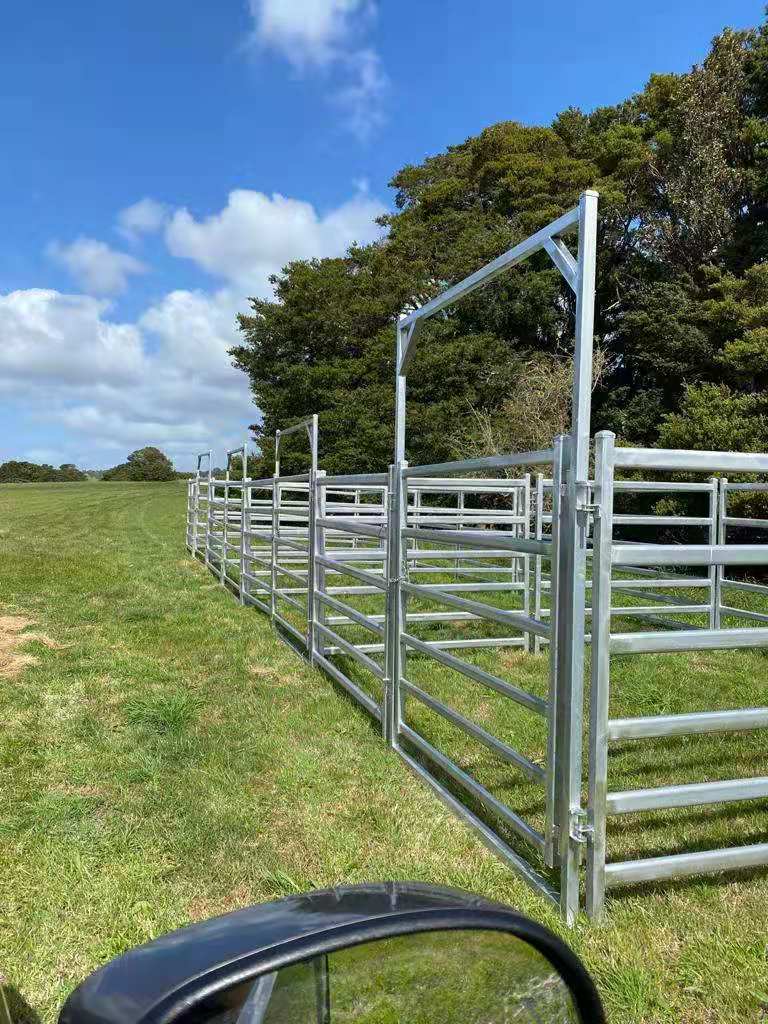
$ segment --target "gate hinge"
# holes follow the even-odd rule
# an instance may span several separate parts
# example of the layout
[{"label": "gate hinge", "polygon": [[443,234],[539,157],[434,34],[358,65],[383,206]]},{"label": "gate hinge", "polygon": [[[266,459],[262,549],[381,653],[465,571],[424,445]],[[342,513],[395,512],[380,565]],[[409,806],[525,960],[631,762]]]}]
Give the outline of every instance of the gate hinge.
[{"label": "gate hinge", "polygon": [[587,843],[594,833],[593,826],[587,823],[587,813],[583,808],[571,809],[569,825],[569,834],[572,839],[577,842],[583,844]]}]

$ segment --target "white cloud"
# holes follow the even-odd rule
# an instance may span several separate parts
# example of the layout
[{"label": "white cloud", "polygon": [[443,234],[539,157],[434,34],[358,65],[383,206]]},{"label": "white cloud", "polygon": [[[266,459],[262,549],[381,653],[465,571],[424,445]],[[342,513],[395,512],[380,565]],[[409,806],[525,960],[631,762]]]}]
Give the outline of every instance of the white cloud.
[{"label": "white cloud", "polygon": [[[244,190],[231,193],[224,208],[199,222],[187,210],[179,210],[168,222],[165,235],[172,254],[190,259],[225,282],[217,292],[175,289],[150,306],[134,323],[119,322],[108,299],[81,294],[69,295],[50,289],[26,289],[0,295],[0,391],[6,416],[14,417],[16,444],[3,441],[4,458],[17,457],[24,447],[56,451],[56,462],[73,461],[84,467],[114,465],[136,448],[152,443],[167,451],[179,468],[193,468],[195,453],[213,448],[217,460],[244,438],[247,426],[258,418],[245,374],[233,368],[227,351],[239,341],[234,317],[249,295],[270,295],[269,275],[291,260],[342,254],[353,240],[366,242],[380,233],[373,219],[385,209],[361,182],[355,195],[323,216],[308,202]],[[23,440],[24,422],[33,428],[31,436]]]},{"label": "white cloud", "polygon": [[117,218],[117,231],[130,241],[135,242],[143,235],[154,233],[160,230],[166,221],[169,211],[168,205],[149,197],[145,197],[120,211]]},{"label": "white cloud", "polygon": [[0,296],[0,391],[8,404],[23,398],[23,416],[45,429],[65,462],[65,431],[80,436],[75,445],[79,453],[88,442],[88,463],[106,465],[121,461],[132,449],[152,443],[166,450],[180,467],[190,466],[194,453],[214,446],[218,451],[237,444],[256,415],[245,376],[232,368],[226,351],[237,341],[234,328],[235,298],[225,291],[213,296],[185,291],[172,292],[133,325],[110,321],[108,303],[80,295],[68,296],[52,290],[32,289]]},{"label": "white cloud", "polygon": [[258,43],[279,53],[298,71],[319,70],[340,75],[341,83],[332,98],[345,112],[346,125],[361,140],[367,139],[383,120],[382,102],[389,84],[380,57],[372,47],[360,44],[376,15],[376,4],[368,0],[248,0],[255,27],[255,37]]},{"label": "white cloud", "polygon": [[50,243],[47,249],[48,255],[61,266],[65,267],[78,285],[90,294],[101,295],[115,294],[124,291],[127,286],[129,276],[147,272],[148,267],[132,255],[113,249],[106,243],[94,239],[81,236],[67,246],[55,241]]},{"label": "white cloud", "polygon": [[362,191],[324,216],[319,215],[311,203],[274,194],[270,197],[263,193],[247,190],[235,190],[229,194],[227,206],[219,212],[198,222],[186,209],[176,211],[166,230],[166,241],[172,254],[190,259],[209,272],[236,284],[248,294],[265,296],[270,294],[269,275],[277,272],[291,260],[342,254],[353,240],[364,244],[379,236],[380,229],[373,220],[386,210],[382,203]]},{"label": "white cloud", "polygon": [[258,40],[282,53],[294,66],[301,68],[308,64],[327,65],[337,59],[340,48],[345,45],[356,30],[375,13],[375,5],[369,0],[306,0],[300,3],[295,0],[250,0],[250,8],[255,24]]},{"label": "white cloud", "polygon": [[117,386],[136,381],[142,369],[143,355],[140,333],[134,325],[112,323],[102,318],[108,307],[105,301],[82,295],[66,295],[48,289],[29,289],[0,295],[0,330],[3,340],[0,350],[0,381],[37,381],[66,387],[95,379]]}]

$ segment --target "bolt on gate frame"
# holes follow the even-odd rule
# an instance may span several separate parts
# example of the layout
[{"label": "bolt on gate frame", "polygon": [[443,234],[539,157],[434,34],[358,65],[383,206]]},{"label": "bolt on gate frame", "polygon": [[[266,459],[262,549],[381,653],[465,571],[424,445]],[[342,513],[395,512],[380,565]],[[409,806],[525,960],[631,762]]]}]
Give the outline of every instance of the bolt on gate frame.
[{"label": "bolt on gate frame", "polygon": [[[768,565],[768,545],[726,544],[726,527],[768,529],[768,521],[728,516],[727,496],[737,490],[768,490],[768,484],[732,484],[711,476],[702,482],[615,480],[615,468],[694,473],[768,473],[768,456],[615,448],[612,434],[597,435],[595,478],[589,475],[597,215],[597,193],[585,192],[578,206],[475,273],[397,322],[395,449],[389,472],[328,476],[317,466],[317,416],[277,433],[275,476],[255,481],[247,479],[247,446],[229,453],[225,481],[212,480],[208,452],[199,458],[197,480],[191,481],[186,541],[225,583],[236,562],[232,537],[240,523],[239,581],[229,580],[243,602],[256,605],[377,720],[389,745],[485,843],[573,921],[580,905],[580,875],[586,851],[586,908],[591,917],[601,915],[606,887],[768,863],[768,844],[611,863],[606,854],[606,819],[613,814],[766,797],[766,777],[610,793],[606,782],[610,741],[768,728],[768,708],[617,719],[608,717],[611,654],[768,646],[768,616],[722,603],[724,589],[768,592],[768,586],[726,578],[724,565]],[[571,429],[545,450],[418,466],[406,463],[406,393],[409,368],[424,321],[540,251],[548,255],[575,296],[574,371]],[[424,736],[409,711],[414,701],[499,757],[511,771],[543,791],[543,828],[526,819]],[[417,663],[438,665],[443,674],[458,673],[468,688],[485,688],[544,725],[545,757],[533,759],[418,684]],[[548,649],[547,695],[540,697],[461,656],[463,651],[506,646],[530,649]],[[614,514],[614,495],[681,494],[708,505],[706,514]],[[707,544],[652,544],[614,541],[613,530],[670,527],[706,531]],[[280,437],[303,429],[310,439],[310,472],[280,477]],[[421,626],[468,622],[504,628],[504,635],[449,639],[417,636]],[[582,765],[585,649],[592,643],[587,806],[582,797]],[[475,495],[512,497],[512,509],[488,511],[466,504]],[[612,633],[612,621],[648,622],[649,632]],[[767,623],[761,628],[722,629],[722,616]],[[243,451],[243,480],[229,481],[230,457]],[[521,601],[513,610],[493,604],[494,595]],[[578,231],[578,250],[575,258],[563,239]],[[676,616],[706,617],[706,627],[678,621]],[[369,641],[343,635],[347,628],[364,632]],[[538,471],[533,490],[529,468]],[[207,478],[199,469],[208,457]]]}]

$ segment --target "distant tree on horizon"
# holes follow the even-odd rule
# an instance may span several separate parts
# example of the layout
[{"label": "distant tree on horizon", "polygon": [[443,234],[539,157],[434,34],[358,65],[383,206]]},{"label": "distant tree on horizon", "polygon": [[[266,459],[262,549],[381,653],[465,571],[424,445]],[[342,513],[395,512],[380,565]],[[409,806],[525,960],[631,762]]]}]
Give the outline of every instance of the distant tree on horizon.
[{"label": "distant tree on horizon", "polygon": [[169,458],[158,448],[151,446],[147,446],[136,450],[129,455],[127,461],[103,472],[101,479],[107,481],[171,481],[177,479],[177,475]]},{"label": "distant tree on horizon", "polygon": [[23,460],[10,460],[0,464],[0,483],[66,482],[77,482],[87,480],[86,474],[71,463],[62,464],[58,469],[48,464],[38,464]]}]

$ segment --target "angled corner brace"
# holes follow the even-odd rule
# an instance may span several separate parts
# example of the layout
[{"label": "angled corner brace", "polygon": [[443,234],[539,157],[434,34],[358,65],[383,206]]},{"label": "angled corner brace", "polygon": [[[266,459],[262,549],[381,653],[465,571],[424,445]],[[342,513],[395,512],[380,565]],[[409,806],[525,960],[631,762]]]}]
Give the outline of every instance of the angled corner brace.
[{"label": "angled corner brace", "polygon": [[578,269],[578,265],[571,252],[561,238],[551,237],[544,240],[544,247],[554,264],[560,272],[574,293],[576,292],[576,285]]},{"label": "angled corner brace", "polygon": [[399,366],[397,372],[401,375],[405,372],[415,349],[415,341],[421,324],[421,320],[415,320],[405,329],[404,334]]}]

